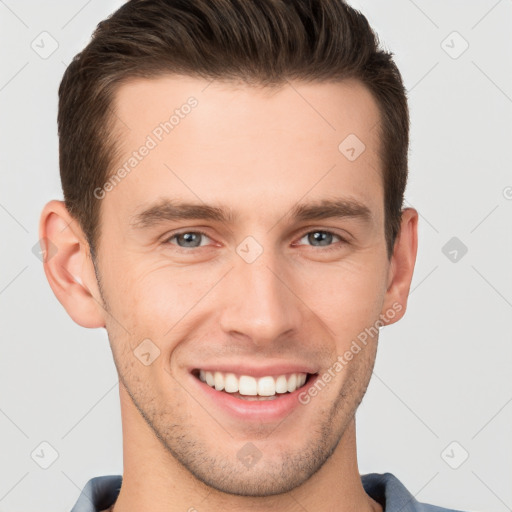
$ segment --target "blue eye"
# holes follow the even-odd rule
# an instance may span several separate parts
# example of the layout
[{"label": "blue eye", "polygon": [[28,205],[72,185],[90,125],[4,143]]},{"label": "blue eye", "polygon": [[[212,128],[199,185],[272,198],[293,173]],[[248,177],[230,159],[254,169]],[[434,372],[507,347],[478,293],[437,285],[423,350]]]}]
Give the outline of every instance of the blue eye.
[{"label": "blue eye", "polygon": [[[341,240],[344,240],[340,236],[328,231],[317,230],[315,231],[311,231],[306,234],[300,239],[307,238],[308,242],[313,244],[314,247],[319,247],[332,245],[333,238],[336,237]],[[320,245],[314,245],[317,241]]]},{"label": "blue eye", "polygon": [[[202,243],[204,239],[211,240],[207,235],[207,234],[201,231],[183,231],[181,232],[175,233],[164,240],[164,243],[174,245],[182,249],[193,249],[208,245],[208,243]],[[306,238],[309,244],[313,247],[325,247],[325,250],[338,249],[340,246],[335,243],[337,238],[339,242],[348,243],[344,238],[332,232],[325,230],[314,230],[303,234],[299,241],[299,242]],[[172,242],[174,239],[176,242]]]},{"label": "blue eye", "polygon": [[[313,230],[315,231],[310,231],[304,234],[300,240],[306,238],[309,243],[314,247],[324,247],[328,250],[340,248],[333,243],[333,239],[337,238],[341,243],[347,243],[347,241],[339,235],[329,231],[323,230]],[[314,244],[318,243],[318,245]]]},{"label": "blue eye", "polygon": [[[200,243],[201,237],[205,237],[208,238],[206,234],[200,231],[185,231],[187,232],[176,233],[169,237],[166,242],[170,243],[171,240],[176,239],[179,243],[173,245],[178,245],[178,247],[185,248],[194,248],[199,247],[203,244]],[[180,245],[181,241],[185,245]]]}]

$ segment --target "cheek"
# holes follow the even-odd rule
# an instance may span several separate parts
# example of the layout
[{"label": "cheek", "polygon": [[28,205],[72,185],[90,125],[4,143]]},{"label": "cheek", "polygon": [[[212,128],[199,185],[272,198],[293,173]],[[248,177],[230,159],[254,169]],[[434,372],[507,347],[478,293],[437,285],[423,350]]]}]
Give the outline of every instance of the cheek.
[{"label": "cheek", "polygon": [[348,335],[356,333],[374,321],[380,313],[385,294],[385,269],[373,258],[361,258],[345,259],[337,265],[308,265],[296,270],[295,283],[300,286],[298,295],[311,310],[323,320],[336,335],[344,338]]},{"label": "cheek", "polygon": [[[151,338],[160,346],[177,338],[193,316],[198,322],[209,309],[205,304],[211,300],[207,296],[223,274],[224,269],[205,266],[175,267],[160,263],[143,268],[134,261],[126,261],[110,269],[107,294],[113,315],[138,339]],[[385,267],[372,249],[349,255],[338,262],[291,261],[282,277],[299,300],[296,307],[305,307],[314,313],[335,335],[344,338],[358,333],[377,318],[381,310],[385,291]]]},{"label": "cheek", "polygon": [[194,309],[213,286],[215,280],[210,272],[207,276],[197,273],[192,274],[188,269],[165,266],[137,271],[136,267],[124,278],[120,275],[109,284],[115,296],[113,312],[131,334],[134,339],[132,343],[148,338],[152,340],[162,349],[168,350],[172,348],[168,344],[184,334],[183,330],[195,313]]}]

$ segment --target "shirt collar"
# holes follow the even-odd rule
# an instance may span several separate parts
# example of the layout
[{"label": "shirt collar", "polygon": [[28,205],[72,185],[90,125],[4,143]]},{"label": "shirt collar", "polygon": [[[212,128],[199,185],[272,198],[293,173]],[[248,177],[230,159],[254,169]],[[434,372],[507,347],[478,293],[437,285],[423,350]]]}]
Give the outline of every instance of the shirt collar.
[{"label": "shirt collar", "polygon": [[[380,474],[376,473],[370,473],[361,476],[362,485],[366,493],[383,507],[384,512],[417,512],[421,509],[417,500],[393,474],[389,473]],[[122,475],[106,475],[92,478],[87,482],[71,512],[100,512],[110,507],[116,500],[122,484]]]}]

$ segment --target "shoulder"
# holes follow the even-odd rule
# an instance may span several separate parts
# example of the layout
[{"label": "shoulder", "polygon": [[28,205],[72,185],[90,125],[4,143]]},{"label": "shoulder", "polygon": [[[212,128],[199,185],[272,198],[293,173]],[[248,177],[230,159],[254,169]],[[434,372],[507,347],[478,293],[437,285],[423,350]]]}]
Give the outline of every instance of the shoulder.
[{"label": "shoulder", "polygon": [[457,509],[449,509],[438,506],[420,502],[413,496],[399,479],[391,473],[388,472],[384,473],[372,473],[361,475],[361,479],[365,492],[376,501],[382,505],[384,512],[464,512]]},{"label": "shoulder", "polygon": [[87,482],[80,495],[71,512],[99,512],[109,508],[115,502],[120,490],[122,482],[122,475],[107,475],[92,478]]}]

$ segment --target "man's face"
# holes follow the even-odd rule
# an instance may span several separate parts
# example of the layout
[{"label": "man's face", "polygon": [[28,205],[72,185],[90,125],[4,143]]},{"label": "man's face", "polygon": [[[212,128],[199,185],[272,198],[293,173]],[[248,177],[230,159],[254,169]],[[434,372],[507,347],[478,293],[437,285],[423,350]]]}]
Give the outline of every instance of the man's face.
[{"label": "man's face", "polygon": [[[266,495],[290,490],[309,478],[325,463],[339,442],[367,388],[376,354],[377,336],[371,337],[341,370],[335,364],[365,329],[371,327],[391,306],[386,299],[389,265],[384,234],[384,199],[378,145],[378,107],[369,92],[356,82],[309,84],[292,83],[274,91],[174,77],[129,82],[119,89],[115,104],[120,150],[113,173],[138,153],[101,201],[101,229],[97,265],[106,310],[105,322],[124,393],[130,397],[131,414],[140,414],[167,450],[197,478],[218,490],[245,495]],[[256,377],[271,377],[294,390],[292,374],[310,374],[304,388],[259,399],[250,391]],[[176,216],[166,202],[214,206],[226,212],[226,218]],[[323,201],[349,202],[352,209],[338,210],[346,215],[296,216],[298,206],[318,205]],[[200,370],[229,376],[229,386],[240,384],[243,396],[215,389],[200,379]],[[330,369],[333,377],[303,404],[298,397]],[[261,393],[274,393],[269,378],[259,381]],[[177,108],[171,127],[161,128]]]}]

